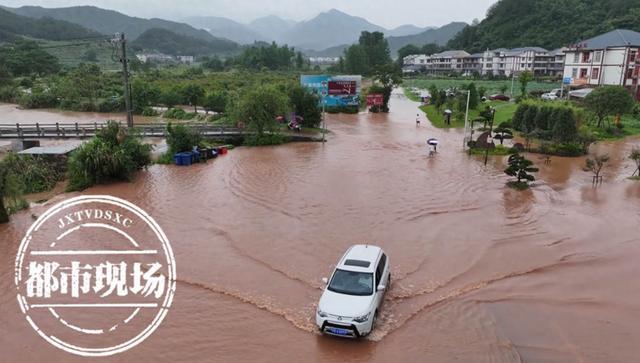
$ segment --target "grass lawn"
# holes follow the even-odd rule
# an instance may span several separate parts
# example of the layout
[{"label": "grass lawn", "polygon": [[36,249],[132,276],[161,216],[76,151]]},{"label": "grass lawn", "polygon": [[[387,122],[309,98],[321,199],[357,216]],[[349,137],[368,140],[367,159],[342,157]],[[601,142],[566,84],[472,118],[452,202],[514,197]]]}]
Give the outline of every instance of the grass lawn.
[{"label": "grass lawn", "polygon": [[615,140],[624,138],[628,136],[639,135],[640,133],[640,120],[630,115],[621,116],[621,124],[624,126],[622,130],[619,130],[612,124],[610,128],[606,122],[605,127],[599,128],[594,125],[583,125],[582,128],[592,132],[598,140]]},{"label": "grass lawn", "polygon": [[[475,80],[471,79],[467,80],[451,79],[430,79],[405,79],[403,82],[403,86],[407,88],[413,88],[428,89],[431,85],[435,85],[438,89],[459,88],[467,85],[472,82],[476,85],[476,88],[485,87],[487,96],[500,93],[502,87],[506,86],[507,90],[506,94],[510,94],[512,85],[512,80]],[[528,92],[537,90],[544,91],[548,91],[560,87],[560,83],[550,83],[532,82],[528,84],[527,90]],[[517,96],[520,92],[520,85],[516,78],[514,85],[514,92]]]},{"label": "grass lawn", "polygon": [[[473,120],[478,118],[481,110],[486,106],[490,106],[496,108],[496,116],[494,126],[496,126],[505,121],[511,120],[517,108],[517,104],[510,102],[492,101],[479,104],[478,109],[470,110],[469,115],[469,120]],[[452,116],[451,125],[446,125],[443,113],[436,110],[435,106],[430,105],[428,106],[421,106],[420,109],[426,113],[427,117],[436,128],[463,128],[465,124],[464,113],[456,113]],[[406,88],[404,90],[406,96],[413,101],[420,102],[419,98]]]}]

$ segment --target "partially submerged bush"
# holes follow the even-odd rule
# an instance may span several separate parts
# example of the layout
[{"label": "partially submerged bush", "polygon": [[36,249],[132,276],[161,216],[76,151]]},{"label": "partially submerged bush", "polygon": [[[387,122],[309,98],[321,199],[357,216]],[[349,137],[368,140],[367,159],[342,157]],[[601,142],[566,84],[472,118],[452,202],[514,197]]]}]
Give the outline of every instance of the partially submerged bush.
[{"label": "partially submerged bush", "polygon": [[18,180],[19,184],[23,186],[22,192],[26,194],[38,193],[50,190],[54,188],[56,184],[64,178],[64,171],[62,166],[53,162],[40,157],[35,157],[28,155],[20,155],[13,153],[9,153],[3,161],[8,173],[15,176]]},{"label": "partially submerged bush", "polygon": [[107,127],[102,130],[90,141],[84,144],[71,155],[69,162],[69,185],[68,190],[72,191],[83,190],[95,184],[102,184],[117,180],[130,180],[135,172],[151,164],[150,157],[152,146],[141,143],[139,139],[117,123],[110,120]]},{"label": "partially submerged bush", "polygon": [[198,116],[197,113],[189,113],[179,108],[172,108],[168,110],[162,115],[166,118],[180,120],[190,120],[195,118]]},{"label": "partially submerged bush", "polygon": [[194,146],[198,146],[201,141],[201,136],[195,131],[181,124],[173,125],[170,122],[167,127],[167,144],[169,147],[169,154],[172,155],[176,153],[190,151],[192,150]]}]

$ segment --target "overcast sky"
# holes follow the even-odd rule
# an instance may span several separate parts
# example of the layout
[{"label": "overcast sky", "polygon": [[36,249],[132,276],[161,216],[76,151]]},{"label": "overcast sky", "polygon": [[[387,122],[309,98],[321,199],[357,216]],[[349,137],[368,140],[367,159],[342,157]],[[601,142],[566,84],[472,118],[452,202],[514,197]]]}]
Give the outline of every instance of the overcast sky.
[{"label": "overcast sky", "polygon": [[158,17],[173,19],[194,15],[208,15],[228,17],[240,21],[247,22],[259,17],[272,14],[294,20],[305,20],[313,17],[319,13],[335,8],[349,14],[365,18],[373,23],[389,28],[405,24],[414,24],[420,26],[441,26],[453,21],[462,21],[471,22],[474,18],[483,19],[487,10],[496,0],[327,0],[163,0],[33,0],[29,1],[9,0],[0,0],[0,4],[12,7],[27,5],[37,5],[45,7],[57,7],[83,5],[93,5],[122,12],[128,15],[144,17]]}]

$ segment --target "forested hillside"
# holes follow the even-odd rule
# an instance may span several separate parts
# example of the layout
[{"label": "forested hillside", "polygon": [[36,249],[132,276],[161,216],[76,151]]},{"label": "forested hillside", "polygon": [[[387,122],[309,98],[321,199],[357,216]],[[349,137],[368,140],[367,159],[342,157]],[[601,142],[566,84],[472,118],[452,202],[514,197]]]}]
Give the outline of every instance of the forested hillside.
[{"label": "forested hillside", "polygon": [[207,41],[175,33],[165,29],[155,28],[142,33],[131,45],[147,50],[153,50],[172,55],[207,55],[225,53],[238,50],[238,44],[225,39],[215,39],[211,41]]},{"label": "forested hillside", "polygon": [[37,19],[47,17],[74,23],[103,34],[113,34],[119,32],[124,32],[129,39],[134,39],[146,31],[153,28],[160,28],[169,30],[175,33],[192,37],[204,40],[211,40],[215,38],[205,30],[200,29],[196,29],[186,24],[160,19],[145,19],[136,17],[128,16],[118,12],[99,8],[92,6],[81,6],[62,8],[46,8],[35,6],[24,6],[19,8],[6,8],[10,11],[19,15]]},{"label": "forested hillside", "polygon": [[0,41],[12,41],[22,36],[51,40],[63,40],[87,37],[99,35],[98,33],[89,30],[81,26],[64,21],[48,18],[35,19],[17,15],[0,8]]},{"label": "forested hillside", "polygon": [[475,26],[468,26],[448,43],[450,49],[464,49],[471,52],[478,52],[488,48],[532,46],[538,46],[550,49],[562,47],[581,39],[586,39],[617,28],[622,28],[640,31],[640,0],[501,0],[490,8],[485,20]]}]

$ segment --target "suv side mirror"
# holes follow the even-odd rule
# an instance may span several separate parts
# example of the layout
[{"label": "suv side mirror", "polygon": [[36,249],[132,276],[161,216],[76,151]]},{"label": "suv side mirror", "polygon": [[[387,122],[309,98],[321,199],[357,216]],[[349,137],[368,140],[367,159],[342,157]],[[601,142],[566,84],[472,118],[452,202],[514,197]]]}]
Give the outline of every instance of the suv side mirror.
[{"label": "suv side mirror", "polygon": [[386,285],[382,284],[381,283],[378,287],[377,291],[381,292],[385,290],[386,290]]},{"label": "suv side mirror", "polygon": [[325,285],[328,284],[328,278],[324,277],[323,276],[322,280]]}]

